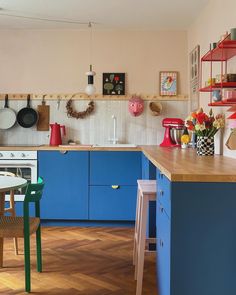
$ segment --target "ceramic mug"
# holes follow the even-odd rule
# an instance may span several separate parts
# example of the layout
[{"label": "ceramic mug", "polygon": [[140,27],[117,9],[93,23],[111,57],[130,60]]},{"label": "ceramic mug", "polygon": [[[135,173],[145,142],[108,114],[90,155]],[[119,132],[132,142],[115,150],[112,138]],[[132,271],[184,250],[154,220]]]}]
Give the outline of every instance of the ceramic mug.
[{"label": "ceramic mug", "polygon": [[221,101],[222,98],[221,94],[221,90],[214,90],[212,93],[212,99],[215,101]]}]

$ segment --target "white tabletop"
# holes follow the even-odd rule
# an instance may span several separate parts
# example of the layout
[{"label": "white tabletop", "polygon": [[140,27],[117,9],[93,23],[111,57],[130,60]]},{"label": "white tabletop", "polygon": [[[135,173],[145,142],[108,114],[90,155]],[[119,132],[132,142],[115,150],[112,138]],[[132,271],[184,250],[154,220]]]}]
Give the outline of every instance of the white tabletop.
[{"label": "white tabletop", "polygon": [[27,182],[27,180],[23,178],[18,177],[4,176],[0,176],[0,192],[5,192],[14,189],[20,188],[26,186]]}]

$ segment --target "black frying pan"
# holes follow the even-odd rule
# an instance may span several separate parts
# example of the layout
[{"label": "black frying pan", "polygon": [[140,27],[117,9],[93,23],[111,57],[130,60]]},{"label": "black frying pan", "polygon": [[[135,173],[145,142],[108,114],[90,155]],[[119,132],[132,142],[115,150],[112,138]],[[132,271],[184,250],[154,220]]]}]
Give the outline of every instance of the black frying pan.
[{"label": "black frying pan", "polygon": [[17,116],[17,120],[18,124],[24,128],[29,128],[36,124],[38,120],[38,113],[34,109],[30,107],[30,95],[28,95],[27,98],[27,107],[23,108],[18,112]]}]

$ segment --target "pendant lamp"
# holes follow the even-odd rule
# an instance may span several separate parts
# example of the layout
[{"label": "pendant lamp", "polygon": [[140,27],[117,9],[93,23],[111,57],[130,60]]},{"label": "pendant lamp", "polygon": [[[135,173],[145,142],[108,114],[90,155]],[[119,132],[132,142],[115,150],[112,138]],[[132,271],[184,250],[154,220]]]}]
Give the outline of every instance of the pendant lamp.
[{"label": "pendant lamp", "polygon": [[[86,72],[86,76],[88,77],[88,84],[85,89],[85,93],[88,95],[93,95],[96,91],[96,89],[94,85],[94,77],[96,74],[92,69],[92,64],[91,65],[90,63],[90,68],[88,72]],[[90,62],[92,63],[92,24],[93,23],[89,22],[88,26],[90,29],[90,53],[89,51],[90,58]]]}]

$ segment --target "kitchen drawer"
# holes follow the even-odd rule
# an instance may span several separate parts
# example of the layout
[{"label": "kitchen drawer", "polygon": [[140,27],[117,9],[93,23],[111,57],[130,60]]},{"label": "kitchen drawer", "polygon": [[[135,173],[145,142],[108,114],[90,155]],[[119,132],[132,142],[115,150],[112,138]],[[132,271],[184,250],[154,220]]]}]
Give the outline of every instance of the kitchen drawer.
[{"label": "kitchen drawer", "polygon": [[102,151],[95,151],[90,153],[90,185],[110,185],[114,184],[125,185],[137,185],[137,179],[141,179],[141,152],[108,151],[104,152]]},{"label": "kitchen drawer", "polygon": [[157,235],[157,255],[156,259],[157,267],[158,294],[161,295],[170,295],[170,262],[171,248],[170,241],[171,225],[170,220],[165,211],[160,203],[157,203],[156,225]]},{"label": "kitchen drawer", "polygon": [[161,203],[165,210],[168,216],[171,217],[171,183],[166,176],[157,169],[157,199],[159,203]]},{"label": "kitchen drawer", "polygon": [[115,189],[110,186],[90,186],[89,212],[89,219],[92,220],[127,220],[125,221],[135,220],[136,201],[137,195],[137,186],[119,186],[119,188]]}]

